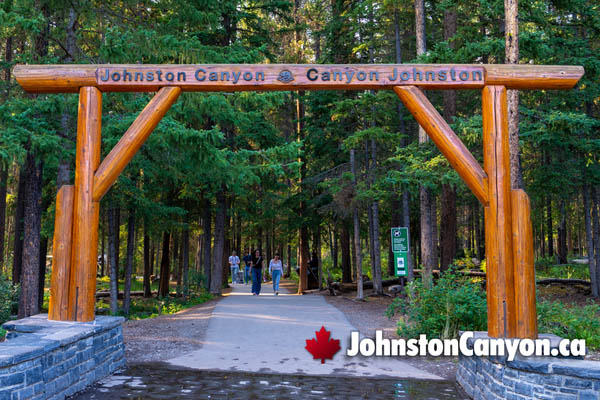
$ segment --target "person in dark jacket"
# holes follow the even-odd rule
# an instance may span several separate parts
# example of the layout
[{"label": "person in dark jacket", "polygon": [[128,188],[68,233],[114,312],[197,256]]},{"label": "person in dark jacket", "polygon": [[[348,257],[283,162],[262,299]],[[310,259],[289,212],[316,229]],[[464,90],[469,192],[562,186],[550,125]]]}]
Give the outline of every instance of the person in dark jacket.
[{"label": "person in dark jacket", "polygon": [[263,258],[261,254],[260,250],[256,249],[252,259],[252,266],[251,270],[252,276],[252,291],[253,295],[259,295],[261,290],[262,276]]}]

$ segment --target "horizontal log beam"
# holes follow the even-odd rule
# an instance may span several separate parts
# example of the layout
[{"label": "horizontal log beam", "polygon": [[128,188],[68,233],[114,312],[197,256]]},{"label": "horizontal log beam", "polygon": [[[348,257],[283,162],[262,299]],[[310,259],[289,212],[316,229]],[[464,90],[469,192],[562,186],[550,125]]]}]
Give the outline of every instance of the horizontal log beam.
[{"label": "horizontal log beam", "polygon": [[426,97],[420,89],[414,86],[395,86],[394,90],[406,107],[429,136],[456,171],[478,199],[485,207],[488,203],[487,175],[483,169],[468,149]]},{"label": "horizontal log beam", "polygon": [[133,64],[73,65],[18,65],[13,68],[13,73],[18,83],[29,93],[76,92],[83,86],[94,86],[105,92],[153,92],[164,86],[179,86],[184,91],[230,92],[240,91],[336,90],[391,89],[395,86],[409,85],[418,86],[424,89],[470,89],[481,88],[486,85],[502,85],[510,89],[568,89],[574,87],[585,71],[581,66],[571,66],[480,64],[360,64],[338,65],[284,64],[223,64],[201,65],[147,65]]},{"label": "horizontal log beam", "polygon": [[144,143],[163,117],[180,95],[181,89],[177,87],[165,87],[160,90],[146,106],[116,145],[102,162],[95,173],[93,189],[93,198],[96,202],[100,201],[116,180],[120,174]]}]

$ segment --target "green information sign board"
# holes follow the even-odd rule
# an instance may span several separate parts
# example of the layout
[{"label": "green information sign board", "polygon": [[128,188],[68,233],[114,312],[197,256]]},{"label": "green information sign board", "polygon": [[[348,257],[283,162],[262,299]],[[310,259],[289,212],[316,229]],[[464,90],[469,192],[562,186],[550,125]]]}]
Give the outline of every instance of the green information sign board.
[{"label": "green information sign board", "polygon": [[409,243],[409,232],[407,227],[398,227],[394,228],[391,228],[391,244],[395,262],[395,276],[407,276]]}]

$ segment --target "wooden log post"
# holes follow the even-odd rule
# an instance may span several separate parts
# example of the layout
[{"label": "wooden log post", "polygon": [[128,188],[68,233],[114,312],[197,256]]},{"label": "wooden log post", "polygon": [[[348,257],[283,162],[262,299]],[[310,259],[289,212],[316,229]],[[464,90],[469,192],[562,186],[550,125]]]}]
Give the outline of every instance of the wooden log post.
[{"label": "wooden log post", "polygon": [[99,203],[93,200],[94,174],[100,162],[102,93],[96,87],[82,87],[80,91],[76,151],[76,160],[73,217],[73,235],[69,299],[69,317],[73,320],[85,322],[94,320],[95,295],[96,285],[98,225],[99,221]]},{"label": "wooden log post", "polygon": [[511,189],[508,134],[508,122],[506,88],[502,86],[487,86],[483,88],[482,104],[484,161],[484,169],[488,177],[488,193],[489,205],[484,208],[485,216],[485,232],[487,281],[488,335],[492,337],[516,337],[516,321],[514,285],[512,211],[511,204]]},{"label": "wooden log post", "polygon": [[69,292],[69,286],[71,263],[73,207],[74,187],[71,185],[65,185],[60,188],[57,195],[53,247],[52,271],[50,293],[48,319],[53,320],[64,321],[69,320],[68,310]]},{"label": "wooden log post", "polygon": [[516,311],[516,336],[520,338],[537,339],[537,321],[535,287],[536,283],[535,278],[534,255],[532,223],[530,215],[531,211],[529,199],[525,191],[518,189],[512,189],[512,196],[513,249],[514,267],[514,284]]}]

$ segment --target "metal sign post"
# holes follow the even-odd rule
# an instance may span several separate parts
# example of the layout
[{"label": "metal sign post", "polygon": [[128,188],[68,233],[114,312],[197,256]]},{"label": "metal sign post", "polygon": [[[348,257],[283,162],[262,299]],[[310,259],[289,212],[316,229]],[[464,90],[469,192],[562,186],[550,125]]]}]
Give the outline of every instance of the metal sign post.
[{"label": "metal sign post", "polygon": [[392,252],[394,257],[395,273],[396,276],[405,277],[409,274],[407,272],[409,245],[409,232],[408,227],[397,227],[395,228],[391,228],[391,240]]}]

